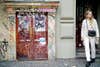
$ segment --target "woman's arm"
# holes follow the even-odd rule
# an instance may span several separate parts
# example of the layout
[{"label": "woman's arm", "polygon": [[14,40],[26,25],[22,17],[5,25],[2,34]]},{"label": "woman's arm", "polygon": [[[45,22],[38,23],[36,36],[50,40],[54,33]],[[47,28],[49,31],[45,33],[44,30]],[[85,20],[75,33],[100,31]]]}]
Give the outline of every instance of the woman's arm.
[{"label": "woman's arm", "polygon": [[96,32],[96,44],[99,44],[99,30],[98,25],[96,20],[95,19],[96,24],[95,22]]},{"label": "woman's arm", "polygon": [[85,35],[85,20],[83,20],[81,30],[81,39],[83,42]]},{"label": "woman's arm", "polygon": [[95,22],[96,33],[96,37],[100,38],[99,37],[99,30],[98,25],[96,20],[95,19],[96,24]]}]

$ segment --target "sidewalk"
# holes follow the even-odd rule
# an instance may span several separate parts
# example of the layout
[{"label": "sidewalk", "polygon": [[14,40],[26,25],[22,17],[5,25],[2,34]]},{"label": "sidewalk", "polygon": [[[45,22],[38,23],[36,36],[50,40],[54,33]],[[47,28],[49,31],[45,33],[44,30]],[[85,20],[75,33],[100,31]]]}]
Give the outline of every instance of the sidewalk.
[{"label": "sidewalk", "polygon": [[[48,61],[4,61],[0,62],[0,67],[85,67],[85,59],[68,59],[64,60],[60,59],[58,60],[54,60],[50,61],[52,60]],[[90,67],[100,67],[100,59],[96,59],[96,62],[91,65]]]}]

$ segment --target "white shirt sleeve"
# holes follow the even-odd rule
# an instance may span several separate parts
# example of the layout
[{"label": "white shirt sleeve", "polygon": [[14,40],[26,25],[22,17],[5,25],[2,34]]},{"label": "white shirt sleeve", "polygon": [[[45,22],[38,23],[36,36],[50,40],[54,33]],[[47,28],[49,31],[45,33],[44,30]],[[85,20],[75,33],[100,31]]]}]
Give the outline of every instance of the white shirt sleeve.
[{"label": "white shirt sleeve", "polygon": [[86,24],[86,20],[83,20],[81,30],[81,37],[83,40],[86,36],[87,30],[86,27],[87,29]]}]

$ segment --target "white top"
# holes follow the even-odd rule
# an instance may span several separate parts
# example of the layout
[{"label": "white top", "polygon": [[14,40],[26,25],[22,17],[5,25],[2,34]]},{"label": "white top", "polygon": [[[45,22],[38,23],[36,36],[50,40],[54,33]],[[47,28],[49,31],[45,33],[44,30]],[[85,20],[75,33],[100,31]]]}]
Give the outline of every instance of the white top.
[{"label": "white top", "polygon": [[87,37],[88,37],[88,30],[95,30],[96,32],[96,37],[99,37],[99,32],[98,25],[96,19],[93,19],[92,25],[90,25],[89,20],[85,19],[84,19],[82,23],[81,34],[81,38],[83,39]]}]

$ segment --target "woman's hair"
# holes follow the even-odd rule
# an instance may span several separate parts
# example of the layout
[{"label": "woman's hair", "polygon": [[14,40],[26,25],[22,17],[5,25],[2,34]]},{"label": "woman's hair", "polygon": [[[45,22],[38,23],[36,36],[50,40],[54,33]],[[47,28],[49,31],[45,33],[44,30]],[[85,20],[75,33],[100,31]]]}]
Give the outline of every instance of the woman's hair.
[{"label": "woman's hair", "polygon": [[86,17],[89,13],[90,11],[92,14],[92,18],[90,19],[94,18],[93,15],[92,10],[86,10],[84,14],[85,18],[88,18]]}]

